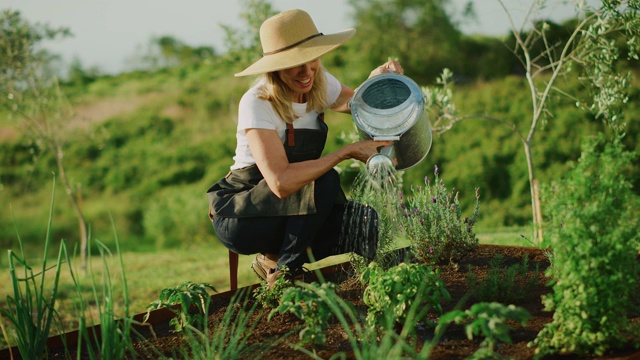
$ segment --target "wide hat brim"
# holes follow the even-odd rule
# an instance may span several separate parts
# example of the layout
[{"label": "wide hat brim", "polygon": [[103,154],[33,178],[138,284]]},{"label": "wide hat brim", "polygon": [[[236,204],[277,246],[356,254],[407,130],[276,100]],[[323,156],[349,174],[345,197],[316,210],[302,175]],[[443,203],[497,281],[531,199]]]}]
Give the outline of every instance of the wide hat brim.
[{"label": "wide hat brim", "polygon": [[241,72],[235,74],[236,77],[254,75],[276,71],[290,68],[301,65],[316,59],[340,46],[354,35],[356,31],[355,29],[348,29],[340,32],[316,37],[287,50],[264,56]]}]

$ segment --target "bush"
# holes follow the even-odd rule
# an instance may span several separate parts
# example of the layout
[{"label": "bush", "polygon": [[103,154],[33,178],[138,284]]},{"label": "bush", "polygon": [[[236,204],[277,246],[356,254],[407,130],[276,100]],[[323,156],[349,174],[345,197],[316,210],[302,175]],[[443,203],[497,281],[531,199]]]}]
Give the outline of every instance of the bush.
[{"label": "bush", "polygon": [[546,271],[553,280],[553,293],[543,299],[547,311],[554,311],[553,321],[544,327],[531,345],[537,345],[536,354],[543,355],[557,353],[593,354],[601,355],[609,349],[616,348],[637,340],[640,336],[640,330],[629,323],[627,316],[634,306],[629,299],[637,292],[638,279],[638,264],[636,258],[640,237],[638,233],[638,219],[633,213],[632,207],[637,200],[623,170],[635,155],[625,151],[620,138],[607,143],[604,135],[585,140],[582,156],[565,178],[544,189],[551,218],[550,236],[545,239],[546,245],[552,247],[552,267]]}]

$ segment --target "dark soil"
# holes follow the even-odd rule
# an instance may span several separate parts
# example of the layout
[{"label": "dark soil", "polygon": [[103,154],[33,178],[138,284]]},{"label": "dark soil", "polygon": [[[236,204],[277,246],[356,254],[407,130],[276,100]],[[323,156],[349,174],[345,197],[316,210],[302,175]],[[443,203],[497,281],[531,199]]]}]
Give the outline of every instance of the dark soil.
[{"label": "dark soil", "polygon": [[[552,313],[543,311],[541,296],[552,291],[547,285],[549,279],[544,276],[544,271],[549,265],[547,258],[541,250],[535,248],[487,245],[480,245],[475,252],[456,266],[448,265],[439,267],[441,277],[453,300],[443,305],[445,313],[457,306],[462,309],[466,309],[479,300],[467,296],[469,288],[467,281],[469,274],[469,265],[478,278],[483,279],[491,268],[489,263],[498,253],[504,257],[503,266],[507,267],[522,263],[526,255],[529,262],[528,278],[535,276],[536,265],[539,270],[535,284],[529,287],[524,280],[517,288],[524,288],[528,290],[524,297],[511,303],[526,309],[532,316],[525,327],[513,324],[511,334],[512,343],[501,345],[499,354],[516,359],[532,359],[535,350],[527,346],[536,336],[546,323],[552,321]],[[430,359],[464,359],[478,349],[481,339],[468,340],[461,326],[451,325],[432,353]],[[269,322],[264,314],[248,339],[252,343],[267,341],[281,336],[299,327],[302,322],[292,315],[287,314],[274,316]],[[174,334],[166,322],[153,326],[156,337],[150,339],[148,344],[139,343],[135,346],[143,358],[158,358],[157,354],[144,356],[146,347],[150,345],[170,357],[181,357],[175,353],[183,344],[181,336]],[[350,359],[349,342],[338,322],[332,322],[326,334],[327,340],[326,344],[316,348],[316,353],[321,357],[327,359],[337,352],[345,352]],[[348,271],[339,270],[325,275],[327,280],[339,284],[341,297],[350,301],[358,308],[363,308],[361,298],[362,290],[357,282],[348,276]],[[287,343],[295,343],[299,340],[297,331],[286,340],[265,354],[264,359],[305,359],[309,357],[295,350]],[[212,311],[209,320],[209,324],[216,324],[223,315],[232,292],[213,296]],[[629,348],[615,351],[593,359],[640,359],[640,351]],[[424,339],[432,336],[432,330],[422,326],[417,339]],[[629,315],[633,324],[640,326],[640,314],[634,313]],[[581,359],[585,357],[569,356],[546,357],[560,359]],[[637,296],[634,302],[640,305],[640,292],[636,292]],[[460,306],[461,299],[466,299],[464,305]]]}]

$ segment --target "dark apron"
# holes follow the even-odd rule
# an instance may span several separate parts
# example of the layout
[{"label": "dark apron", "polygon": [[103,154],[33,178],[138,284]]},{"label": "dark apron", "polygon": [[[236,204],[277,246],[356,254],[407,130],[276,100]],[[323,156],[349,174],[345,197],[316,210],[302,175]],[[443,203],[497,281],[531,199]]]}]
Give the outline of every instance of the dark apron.
[{"label": "dark apron", "polygon": [[[210,209],[210,216],[229,217],[282,216],[316,214],[314,196],[314,182],[310,182],[298,191],[282,200],[272,193],[256,164],[244,168],[230,171],[225,177],[209,188],[207,192]],[[320,157],[326,143],[328,128],[323,119],[323,112],[318,117],[321,129],[300,129],[294,130],[292,124],[287,124],[284,146],[288,161],[292,163],[316,159]],[[342,203],[346,202],[346,197],[342,191],[336,202]]]}]

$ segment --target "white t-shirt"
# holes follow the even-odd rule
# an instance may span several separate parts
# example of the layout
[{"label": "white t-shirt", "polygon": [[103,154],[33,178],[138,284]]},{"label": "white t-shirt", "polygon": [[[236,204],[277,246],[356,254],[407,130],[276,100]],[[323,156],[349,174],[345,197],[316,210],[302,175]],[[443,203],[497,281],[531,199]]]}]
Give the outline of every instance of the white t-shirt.
[{"label": "white t-shirt", "polygon": [[[241,99],[239,106],[237,131],[236,134],[237,144],[235,152],[234,163],[231,167],[231,170],[238,169],[255,164],[255,161],[250,151],[245,131],[247,129],[255,128],[276,130],[284,144],[285,137],[286,124],[275,112],[270,102],[257,98],[259,83],[246,92]],[[293,123],[294,128],[303,128],[320,129],[317,118],[318,114],[314,109],[310,112],[306,112],[307,103],[293,103],[293,110],[298,117]],[[329,73],[325,71],[326,77],[327,98],[329,104],[333,104],[338,98],[341,92],[341,83]]]}]

